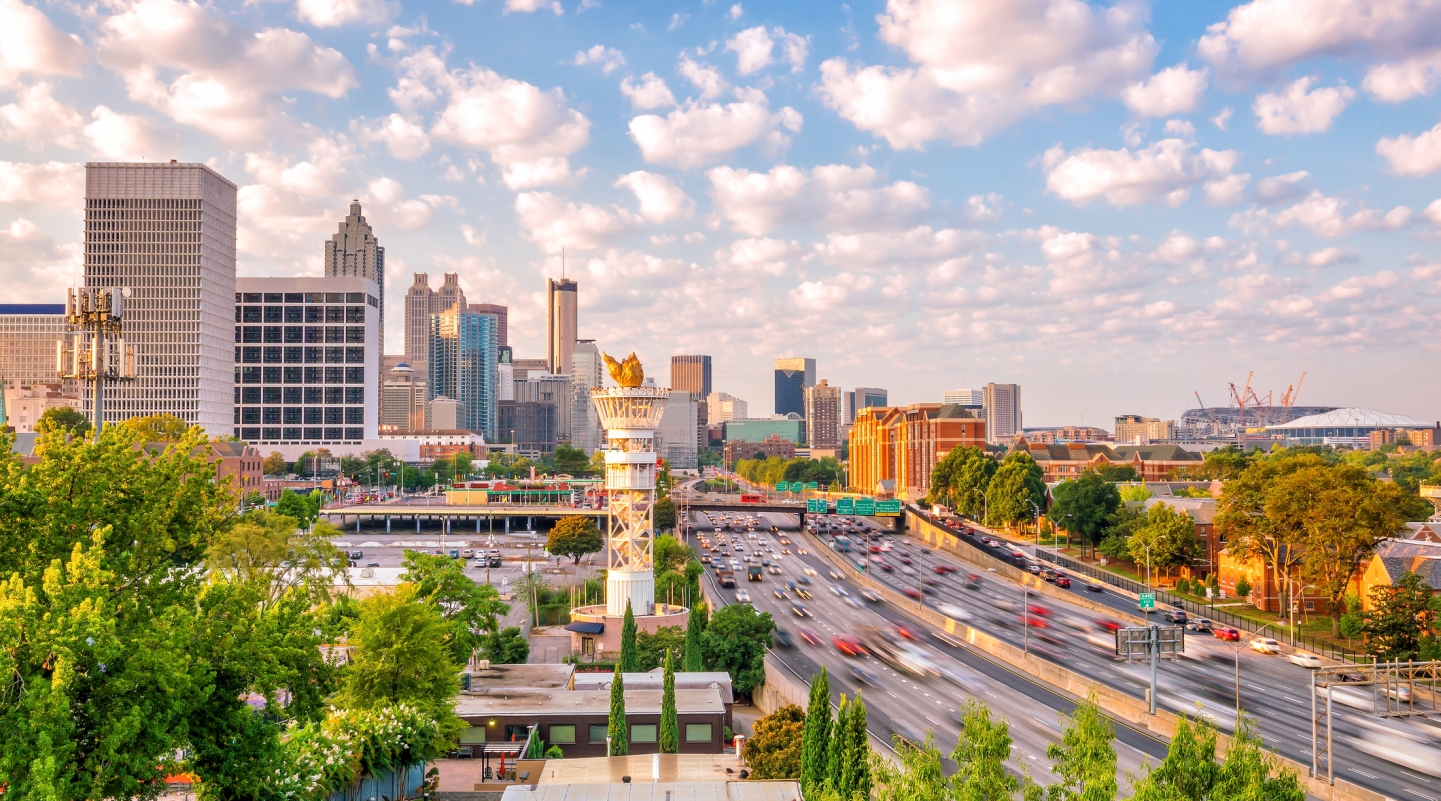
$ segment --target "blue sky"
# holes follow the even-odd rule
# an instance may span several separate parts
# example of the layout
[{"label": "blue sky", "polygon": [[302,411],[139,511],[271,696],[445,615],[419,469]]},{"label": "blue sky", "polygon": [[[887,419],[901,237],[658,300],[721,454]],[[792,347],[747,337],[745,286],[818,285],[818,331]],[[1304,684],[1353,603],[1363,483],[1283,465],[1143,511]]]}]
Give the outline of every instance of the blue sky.
[{"label": "blue sky", "polygon": [[1244,4],[1014,0],[1007,2],[782,3],[321,0],[204,5],[168,0],[91,3],[0,1],[0,278],[14,301],[52,301],[80,275],[80,206],[85,160],[203,160],[239,185],[241,275],[310,275],[350,198],[360,198],[388,253],[389,350],[400,350],[401,298],[413,272],[459,272],[469,301],[510,304],[512,341],[521,357],[541,353],[543,278],[565,271],[581,283],[581,333],[617,355],[635,349],[654,374],[677,352],[712,354],[716,385],[769,412],[773,357],[811,355],[832,384],[888,387],[893,403],[938,400],[943,389],[1020,382],[1027,424],[1103,423],[1124,412],[1173,417],[1195,401],[1222,404],[1229,380],[1280,390],[1308,371],[1301,403],[1368,406],[1430,420],[1441,415],[1432,369],[1438,336],[1441,2],[1410,0],[1257,0]]}]

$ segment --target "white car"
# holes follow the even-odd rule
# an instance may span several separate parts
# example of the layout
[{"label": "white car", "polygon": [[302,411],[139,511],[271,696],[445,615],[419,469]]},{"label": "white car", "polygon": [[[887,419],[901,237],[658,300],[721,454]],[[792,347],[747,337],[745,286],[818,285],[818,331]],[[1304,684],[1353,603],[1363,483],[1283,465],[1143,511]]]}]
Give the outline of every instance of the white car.
[{"label": "white car", "polygon": [[739,603],[751,603],[751,598],[747,589],[740,589],[736,591],[735,599]]},{"label": "white car", "polygon": [[937,607],[937,611],[943,615],[954,620],[963,621],[970,619],[970,614],[963,609],[952,604],[942,604]]},{"label": "white car", "polygon": [[806,567],[803,571],[805,575],[810,576],[814,576],[818,575],[817,571],[814,568]]},{"label": "white car", "polygon": [[1317,655],[1310,653],[1301,651],[1297,651],[1287,656],[1290,662],[1304,668],[1313,669],[1318,669],[1323,666],[1321,661]]},{"label": "white car", "polygon": [[1281,645],[1277,640],[1270,638],[1263,638],[1259,637],[1250,641],[1249,646],[1252,649],[1261,653],[1270,654],[1281,654]]}]

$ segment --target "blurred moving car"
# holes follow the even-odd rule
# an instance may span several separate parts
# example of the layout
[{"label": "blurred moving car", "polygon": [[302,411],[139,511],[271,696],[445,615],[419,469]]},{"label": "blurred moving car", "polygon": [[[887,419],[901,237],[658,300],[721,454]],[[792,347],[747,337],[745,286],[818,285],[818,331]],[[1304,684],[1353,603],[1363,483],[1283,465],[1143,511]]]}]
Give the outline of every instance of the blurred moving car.
[{"label": "blurred moving car", "polygon": [[1233,627],[1227,626],[1217,626],[1212,629],[1213,636],[1224,641],[1239,641],[1241,634],[1239,630]]},{"label": "blurred moving car", "polygon": [[799,635],[804,642],[811,645],[821,644],[821,638],[812,629],[805,627],[800,627],[798,630]]},{"label": "blurred moving car", "polygon": [[738,603],[751,603],[751,598],[747,590],[743,589],[736,590],[735,598]]},{"label": "blurred moving car", "polygon": [[954,620],[963,621],[970,619],[970,614],[960,607],[953,604],[941,604],[936,608],[941,614]]},{"label": "blurred moving car", "polygon": [[1198,633],[1211,632],[1214,624],[1209,619],[1203,618],[1197,618],[1187,623],[1186,628]]},{"label": "blurred moving car", "polygon": [[1320,658],[1316,655],[1311,653],[1300,651],[1296,651],[1288,656],[1288,660],[1292,663],[1305,668],[1312,669],[1319,669],[1323,666]]},{"label": "blurred moving car", "polygon": [[860,591],[861,596],[867,601],[873,603],[882,601],[882,597],[876,590],[869,588],[865,588]]},{"label": "blurred moving car", "polygon": [[790,634],[784,629],[778,628],[773,631],[773,641],[776,646],[782,648],[794,648],[794,642]]},{"label": "blurred moving car", "polygon": [[1259,637],[1252,639],[1248,644],[1251,649],[1264,654],[1281,654],[1281,644],[1275,639],[1263,637]]},{"label": "blurred moving car", "polygon": [[833,636],[832,643],[842,655],[856,657],[868,655],[868,652],[858,639],[852,636],[844,634]]}]

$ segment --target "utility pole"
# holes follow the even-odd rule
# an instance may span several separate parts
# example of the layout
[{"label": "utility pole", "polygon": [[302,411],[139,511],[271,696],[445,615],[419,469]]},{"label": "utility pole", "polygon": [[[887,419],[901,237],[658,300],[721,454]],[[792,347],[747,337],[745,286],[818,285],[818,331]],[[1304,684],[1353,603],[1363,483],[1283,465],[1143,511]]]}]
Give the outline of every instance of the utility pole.
[{"label": "utility pole", "polygon": [[57,372],[59,377],[92,384],[93,428],[98,442],[103,424],[103,390],[105,381],[131,381],[136,377],[136,358],[133,346],[127,346],[121,333],[125,299],[132,293],[128,287],[70,289],[67,293],[66,312],[67,333],[57,341]]}]

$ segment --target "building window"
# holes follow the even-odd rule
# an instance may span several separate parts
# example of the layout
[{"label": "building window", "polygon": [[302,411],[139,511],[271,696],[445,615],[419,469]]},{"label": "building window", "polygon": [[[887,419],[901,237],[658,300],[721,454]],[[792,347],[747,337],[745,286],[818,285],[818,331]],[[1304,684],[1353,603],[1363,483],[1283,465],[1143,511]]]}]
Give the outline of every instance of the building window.
[{"label": "building window", "polygon": [[282,353],[283,349],[280,347],[263,347],[264,357],[264,363],[271,364],[277,364],[282,362]]},{"label": "building window", "polygon": [[339,364],[344,363],[345,348],[341,347],[325,347],[325,361],[329,364]]},{"label": "building window", "polygon": [[345,387],[345,403],[351,405],[365,404],[364,395],[365,391],[363,387]]},{"label": "building window", "polygon": [[260,428],[241,428],[241,439],[247,441],[254,441],[259,439]]},{"label": "building window", "polygon": [[365,310],[364,306],[351,306],[346,309],[346,323],[363,323]]},{"label": "building window", "polygon": [[657,724],[632,724],[630,741],[633,743],[653,743],[657,742]]},{"label": "building window", "polygon": [[709,723],[687,723],[685,726],[685,738],[686,742],[711,742],[713,739],[713,724]]},{"label": "building window", "polygon": [[242,322],[251,323],[258,323],[262,322],[262,309],[258,306],[247,306],[243,308],[242,317]]},{"label": "building window", "polygon": [[323,422],[322,418],[323,414],[322,409],[318,407],[306,407],[304,410],[304,423],[308,425],[317,425]]},{"label": "building window", "polygon": [[593,744],[597,743],[602,744],[606,742],[608,734],[608,726],[605,724],[589,724],[589,742]]},{"label": "building window", "polygon": [[307,326],[304,330],[304,341],[308,344],[314,344],[323,343],[324,339],[324,328],[317,326]]},{"label": "building window", "polygon": [[279,424],[281,421],[281,409],[278,407],[264,407],[262,421],[265,424]]},{"label": "building window", "polygon": [[571,744],[575,743],[575,737],[576,733],[574,725],[556,725],[548,726],[548,741],[553,744]]},{"label": "building window", "polygon": [[325,434],[324,439],[332,441],[338,441],[343,439],[343,429],[339,428],[324,428]]},{"label": "building window", "polygon": [[305,317],[304,321],[307,323],[320,323],[324,322],[324,307],[311,306],[305,308]]},{"label": "building window", "polygon": [[324,423],[328,425],[336,425],[344,423],[343,419],[344,411],[342,407],[326,407],[324,410]]},{"label": "building window", "polygon": [[341,367],[324,367],[325,375],[325,383],[330,384],[340,384],[345,383],[345,368]]},{"label": "building window", "polygon": [[241,370],[241,379],[242,383],[260,383],[261,375],[261,367],[243,367]]},{"label": "building window", "polygon": [[241,422],[248,424],[260,424],[260,407],[246,407],[241,409]]},{"label": "building window", "polygon": [[282,368],[278,367],[263,367],[264,382],[278,384],[282,382]]},{"label": "building window", "polygon": [[317,405],[322,403],[323,392],[323,388],[317,387],[308,387],[304,389],[304,403],[308,405]]},{"label": "building window", "polygon": [[328,405],[338,405],[342,403],[343,388],[339,387],[326,387],[324,390],[324,403]]},{"label": "building window", "polygon": [[288,364],[299,364],[303,362],[303,347],[284,347],[284,362]]},{"label": "building window", "polygon": [[283,328],[280,326],[265,326],[263,330],[263,338],[265,343],[280,343],[283,339]]},{"label": "building window", "polygon": [[327,344],[334,343],[344,343],[344,327],[338,326],[329,326],[325,328],[325,340]]},{"label": "building window", "polygon": [[269,323],[282,322],[283,310],[280,306],[268,306],[264,308],[264,322]]},{"label": "building window", "polygon": [[262,391],[263,404],[278,404],[281,402],[282,392],[280,387],[265,387]]},{"label": "building window", "polygon": [[303,307],[295,306],[285,308],[284,322],[289,323],[302,323],[304,315]]},{"label": "building window", "polygon": [[283,439],[289,441],[297,440],[301,439],[301,428],[283,428]]},{"label": "building window", "polygon": [[262,395],[260,387],[244,387],[241,391],[241,402],[247,404],[260,404]]},{"label": "building window", "polygon": [[304,359],[306,364],[319,364],[323,363],[325,349],[320,347],[304,347]]},{"label": "building window", "polygon": [[304,440],[318,440],[322,438],[322,429],[318,428],[304,428]]},{"label": "building window", "polygon": [[302,368],[296,367],[283,367],[284,383],[291,384],[295,384],[302,383]]},{"label": "building window", "polygon": [[302,409],[298,406],[294,407],[285,407],[283,421],[286,425],[296,425],[302,423]]},{"label": "building window", "polygon": [[346,428],[345,440],[358,440],[363,439],[364,434],[363,432],[363,428]]},{"label": "building window", "polygon": [[328,323],[340,323],[344,322],[344,306],[326,307],[325,321]]},{"label": "building window", "polygon": [[357,326],[351,326],[346,329],[346,343],[365,343],[365,328]]},{"label": "building window", "polygon": [[262,431],[262,435],[261,439],[267,441],[274,441],[280,439],[280,428],[264,428]]},{"label": "building window", "polygon": [[486,742],[485,733],[485,726],[469,726],[460,733],[459,744],[482,744]]},{"label": "building window", "polygon": [[364,407],[345,407],[345,423],[348,425],[360,425],[364,423]]},{"label": "building window", "polygon": [[345,362],[352,364],[364,364],[365,360],[365,347],[345,347]]},{"label": "building window", "polygon": [[304,339],[304,329],[300,326],[286,326],[284,329],[284,342],[295,344],[302,343]]},{"label": "building window", "polygon": [[242,357],[241,361],[245,363],[252,364],[261,363],[262,348],[253,346],[242,348]]},{"label": "building window", "polygon": [[345,376],[345,383],[354,384],[363,384],[365,381],[365,370],[363,367],[359,368],[348,367],[344,368]]}]

